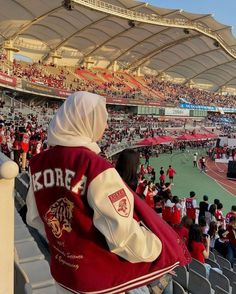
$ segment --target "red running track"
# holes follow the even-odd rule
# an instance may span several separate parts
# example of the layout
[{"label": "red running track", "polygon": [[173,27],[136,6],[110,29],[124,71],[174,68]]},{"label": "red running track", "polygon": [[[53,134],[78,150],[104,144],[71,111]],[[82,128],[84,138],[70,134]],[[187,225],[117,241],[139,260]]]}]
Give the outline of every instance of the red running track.
[{"label": "red running track", "polygon": [[206,161],[207,175],[211,177],[220,185],[229,192],[235,196],[236,196],[236,181],[227,179],[227,174],[228,164],[226,163],[217,163],[209,158],[208,157]]}]

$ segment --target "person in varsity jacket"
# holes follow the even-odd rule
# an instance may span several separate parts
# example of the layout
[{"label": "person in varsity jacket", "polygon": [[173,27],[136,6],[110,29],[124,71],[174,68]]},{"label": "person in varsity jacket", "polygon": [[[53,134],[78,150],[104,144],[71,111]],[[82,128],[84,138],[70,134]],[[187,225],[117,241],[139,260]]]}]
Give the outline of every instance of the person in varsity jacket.
[{"label": "person in varsity jacket", "polygon": [[72,94],[59,109],[50,123],[48,130],[48,144],[53,147],[48,150],[34,156],[30,161],[30,168],[31,182],[27,198],[27,222],[47,238],[51,255],[50,267],[59,293],[82,293],[117,294],[145,285],[172,271],[175,267],[189,263],[191,258],[186,248],[181,242],[177,234],[141,199],[126,185],[112,165],[105,159],[99,155],[100,149],[96,142],[100,140],[107,125],[107,114],[104,97],[85,92],[78,92]]}]

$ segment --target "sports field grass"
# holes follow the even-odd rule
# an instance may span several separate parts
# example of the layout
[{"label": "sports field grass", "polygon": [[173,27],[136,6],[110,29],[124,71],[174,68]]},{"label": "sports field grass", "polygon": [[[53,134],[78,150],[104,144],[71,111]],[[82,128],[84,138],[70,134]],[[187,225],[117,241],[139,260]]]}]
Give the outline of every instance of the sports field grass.
[{"label": "sports field grass", "polygon": [[[201,173],[197,167],[193,168],[193,154],[198,151],[198,155],[205,155],[205,150],[188,150],[190,151],[181,152],[177,151],[172,154],[163,154],[156,158],[154,157],[150,158],[150,164],[155,168],[156,174],[156,182],[159,182],[159,172],[161,165],[166,170],[170,164],[175,169],[177,173],[174,178],[174,185],[172,188],[172,194],[180,197],[181,198],[188,197],[190,191],[196,192],[198,204],[202,199],[203,195],[208,195],[209,199],[209,203],[213,203],[213,200],[216,198],[220,199],[224,207],[223,212],[224,214],[230,211],[232,205],[235,205],[236,201],[236,197],[231,194],[224,189],[219,185],[211,178],[206,175],[208,174]],[[168,176],[166,180],[168,182]]]}]

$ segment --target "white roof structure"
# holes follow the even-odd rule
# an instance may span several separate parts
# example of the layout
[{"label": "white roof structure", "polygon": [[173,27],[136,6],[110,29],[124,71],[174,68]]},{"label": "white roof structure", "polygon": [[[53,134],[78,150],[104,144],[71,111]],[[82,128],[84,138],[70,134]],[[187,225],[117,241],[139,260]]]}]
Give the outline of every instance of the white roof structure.
[{"label": "white roof structure", "polygon": [[162,76],[168,75],[174,78],[181,79],[186,83],[206,84],[214,91],[230,88],[236,88],[236,40],[231,31],[231,27],[217,22],[210,14],[193,14],[181,10],[157,8],[148,4],[131,0],[63,0],[7,0],[0,0],[0,43],[2,47],[12,46],[18,48],[20,54],[33,56],[37,59],[47,60],[51,56],[73,59],[75,63],[87,60],[94,60],[102,62],[108,68],[116,63],[123,69],[134,71],[141,68],[147,72]]}]

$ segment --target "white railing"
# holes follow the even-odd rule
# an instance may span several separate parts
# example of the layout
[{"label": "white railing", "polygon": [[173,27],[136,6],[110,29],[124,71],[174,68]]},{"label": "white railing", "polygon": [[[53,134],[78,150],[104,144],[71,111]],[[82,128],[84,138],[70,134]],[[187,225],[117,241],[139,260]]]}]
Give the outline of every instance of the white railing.
[{"label": "white railing", "polygon": [[13,272],[14,264],[14,195],[13,197],[14,189],[14,180],[18,173],[19,169],[16,163],[12,161],[2,153],[0,151],[0,208],[1,240],[2,240],[0,248],[0,275],[1,279],[0,288],[0,294],[13,294],[14,290],[14,270]]},{"label": "white railing", "polygon": [[236,50],[224,41],[220,34],[214,32],[214,30],[200,22],[196,21],[192,21],[188,19],[178,17],[180,18],[171,19],[163,17],[157,14],[151,14],[143,13],[131,10],[102,1],[98,0],[73,0],[75,3],[97,10],[124,18],[130,20],[163,26],[174,27],[186,29],[186,28],[195,30],[219,42],[220,45],[234,58],[236,58]]}]

